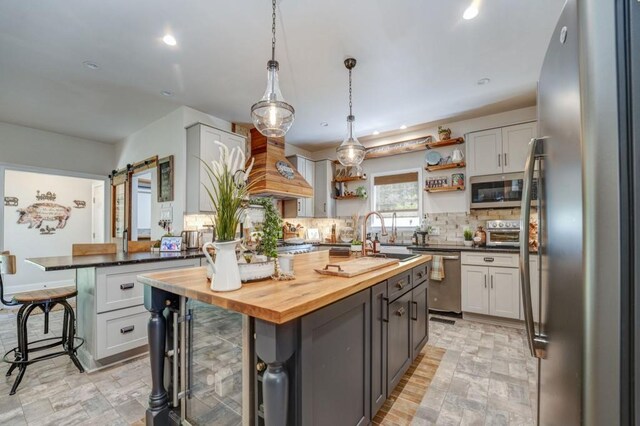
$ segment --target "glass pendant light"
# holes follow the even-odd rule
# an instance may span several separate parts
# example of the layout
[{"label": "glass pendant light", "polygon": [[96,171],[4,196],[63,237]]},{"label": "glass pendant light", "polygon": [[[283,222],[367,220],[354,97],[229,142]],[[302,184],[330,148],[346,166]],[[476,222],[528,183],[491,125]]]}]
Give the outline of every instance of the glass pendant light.
[{"label": "glass pendant light", "polygon": [[278,77],[279,63],[275,60],[276,10],[276,0],[272,0],[272,55],[267,64],[268,75],[267,78],[267,88],[261,100],[254,104],[251,108],[251,112],[252,120],[257,130],[266,137],[281,137],[285,135],[292,125],[294,120],[295,112],[293,107],[285,101],[279,87]]},{"label": "glass pendant light", "polygon": [[344,62],[345,66],[349,71],[349,114],[347,117],[347,136],[342,143],[337,149],[337,157],[340,163],[344,166],[359,166],[364,159],[365,153],[365,148],[357,139],[354,135],[354,125],[355,117],[352,112],[352,70],[356,64],[356,60],[353,58],[347,58]]}]

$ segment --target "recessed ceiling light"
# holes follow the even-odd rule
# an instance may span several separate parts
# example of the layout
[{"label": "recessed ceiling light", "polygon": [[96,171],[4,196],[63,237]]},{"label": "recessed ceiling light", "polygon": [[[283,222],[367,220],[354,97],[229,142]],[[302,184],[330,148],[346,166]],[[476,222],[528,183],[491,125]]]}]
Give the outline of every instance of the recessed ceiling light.
[{"label": "recessed ceiling light", "polygon": [[408,127],[404,124],[400,126],[400,129],[403,130],[407,128]]},{"label": "recessed ceiling light", "polygon": [[328,123],[325,121],[321,122],[320,121],[320,125],[323,127],[328,127]]},{"label": "recessed ceiling light", "polygon": [[378,135],[381,133],[377,130],[375,130],[374,132],[373,130],[373,135]]},{"label": "recessed ceiling light", "polygon": [[478,16],[479,12],[479,0],[473,0],[472,2],[464,12],[463,15],[463,19],[468,20],[474,19],[474,18]]},{"label": "recessed ceiling light", "polygon": [[177,43],[175,37],[169,34],[166,34],[162,39],[164,43],[170,46],[175,46]]},{"label": "recessed ceiling light", "polygon": [[477,81],[478,86],[479,85],[484,85],[489,84],[491,80],[488,78],[483,78]]},{"label": "recessed ceiling light", "polygon": [[159,93],[162,93],[160,94],[167,97],[171,97],[175,94],[174,93],[168,90],[163,90]]},{"label": "recessed ceiling light", "polygon": [[100,68],[99,65],[94,62],[90,61],[84,61],[83,64],[85,67],[94,70],[96,70]]}]

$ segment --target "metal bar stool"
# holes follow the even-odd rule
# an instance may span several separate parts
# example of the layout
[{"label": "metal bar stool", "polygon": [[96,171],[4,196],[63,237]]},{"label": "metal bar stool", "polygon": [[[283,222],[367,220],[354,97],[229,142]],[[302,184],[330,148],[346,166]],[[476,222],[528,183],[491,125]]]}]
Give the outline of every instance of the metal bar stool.
[{"label": "metal bar stool", "polygon": [[[75,336],[75,315],[73,309],[66,300],[77,295],[75,286],[35,291],[15,294],[10,301],[4,300],[4,293],[2,277],[6,273],[12,275],[16,273],[16,257],[8,252],[2,252],[0,256],[0,299],[3,304],[10,306],[21,305],[17,314],[17,328],[18,346],[10,350],[4,354],[3,361],[11,365],[5,376],[9,377],[17,367],[18,373],[9,395],[14,395],[25,373],[27,366],[35,362],[46,360],[63,355],[68,355],[80,372],[85,372],[76,356],[77,349],[84,343],[84,339]],[[34,309],[39,308],[44,312],[44,335],[49,333],[49,313],[58,304],[64,307],[63,330],[61,337],[47,338],[28,342],[27,321]],[[53,348],[61,344],[63,350],[57,352],[47,353],[38,357],[30,358],[31,353]],[[76,347],[75,342],[80,342]],[[14,359],[9,359],[12,354]]]}]

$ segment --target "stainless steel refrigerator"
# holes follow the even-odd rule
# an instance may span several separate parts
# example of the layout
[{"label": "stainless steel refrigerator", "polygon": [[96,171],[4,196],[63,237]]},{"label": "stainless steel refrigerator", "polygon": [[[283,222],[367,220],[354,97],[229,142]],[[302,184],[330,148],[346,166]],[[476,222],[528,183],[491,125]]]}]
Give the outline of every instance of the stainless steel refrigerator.
[{"label": "stainless steel refrigerator", "polygon": [[[575,425],[630,424],[635,411],[632,381],[635,366],[630,359],[637,341],[630,325],[633,313],[624,295],[629,293],[629,278],[625,279],[625,256],[634,251],[620,243],[630,230],[624,226],[625,212],[620,208],[633,199],[633,191],[621,191],[620,181],[624,179],[620,166],[630,164],[628,156],[621,148],[625,139],[625,126],[640,122],[640,114],[634,115],[628,97],[640,71],[640,60],[632,55],[639,50],[629,47],[640,41],[640,30],[637,26],[640,9],[640,1],[568,0],[551,37],[540,75],[538,87],[538,138],[532,141],[526,166],[522,211],[522,241],[527,241],[532,179],[538,176],[538,199],[540,282],[532,286],[529,280],[528,246],[522,246],[520,263],[523,306],[529,348],[538,361],[538,425]],[[531,299],[532,288],[539,293],[539,323],[534,323]]]}]

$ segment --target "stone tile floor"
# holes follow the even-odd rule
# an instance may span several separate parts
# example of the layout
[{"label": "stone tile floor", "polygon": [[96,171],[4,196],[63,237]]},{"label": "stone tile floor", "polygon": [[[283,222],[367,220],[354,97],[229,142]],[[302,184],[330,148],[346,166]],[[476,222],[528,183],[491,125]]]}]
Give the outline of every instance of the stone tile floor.
[{"label": "stone tile floor", "polygon": [[[429,346],[443,347],[446,351],[413,420],[412,425],[534,425],[536,392],[536,364],[528,354],[523,330],[457,319],[455,325],[431,321]],[[4,378],[8,366],[0,365],[0,425],[141,425],[150,389],[148,356],[93,373],[80,374],[67,357],[61,357],[30,366],[16,395],[8,395],[14,376]],[[241,316],[210,307],[196,306],[194,359],[196,366],[194,389],[193,416],[199,424],[222,425],[237,425],[241,423]],[[16,345],[15,316],[4,311],[0,315],[0,349],[3,353]],[[42,338],[43,315],[30,317],[30,339]],[[60,335],[62,312],[53,312],[51,320],[51,332]]]}]

